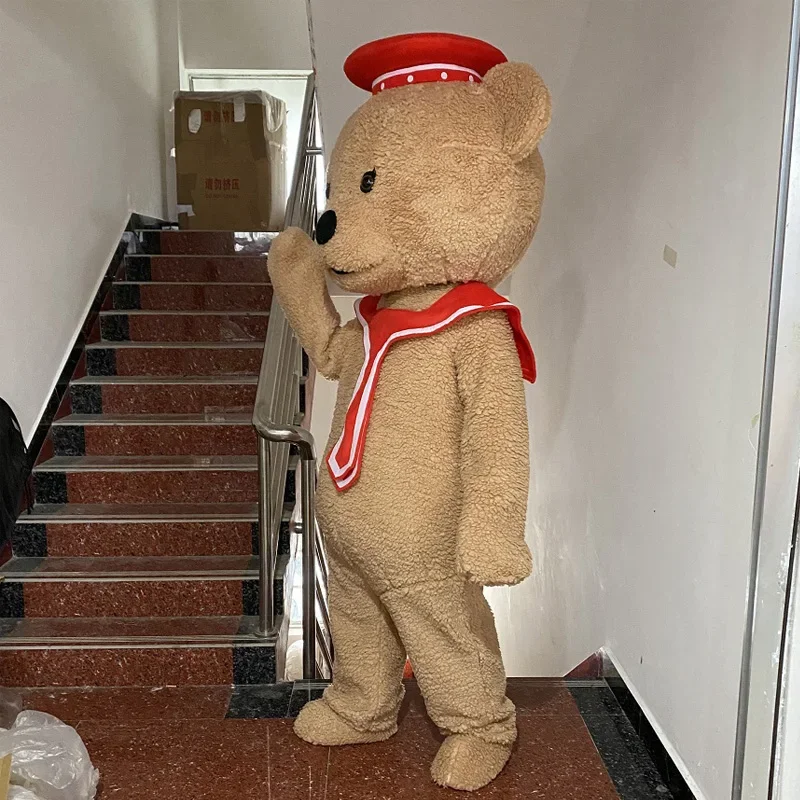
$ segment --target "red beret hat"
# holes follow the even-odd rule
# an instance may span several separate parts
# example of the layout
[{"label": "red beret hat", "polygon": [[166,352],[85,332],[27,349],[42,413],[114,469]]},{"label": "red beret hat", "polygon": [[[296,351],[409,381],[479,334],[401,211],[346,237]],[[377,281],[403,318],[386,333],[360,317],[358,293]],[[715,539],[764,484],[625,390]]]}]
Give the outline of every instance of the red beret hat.
[{"label": "red beret hat", "polygon": [[501,50],[481,40],[461,35],[442,33],[418,33],[390,37],[371,42],[356,49],[345,61],[344,70],[349,80],[362,89],[377,94],[387,89],[427,82],[445,82],[460,81],[479,82],[491,68],[508,60]]}]

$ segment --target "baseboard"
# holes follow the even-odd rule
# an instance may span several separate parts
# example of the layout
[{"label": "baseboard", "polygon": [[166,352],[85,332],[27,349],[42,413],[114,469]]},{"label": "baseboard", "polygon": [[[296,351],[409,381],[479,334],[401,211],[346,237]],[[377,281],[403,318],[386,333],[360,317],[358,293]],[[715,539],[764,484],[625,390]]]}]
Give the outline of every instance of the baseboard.
[{"label": "baseboard", "polygon": [[674,800],[707,800],[695,781],[685,763],[667,737],[635,686],[612,652],[607,648],[602,651],[603,663],[603,676],[648,752],[655,765],[672,794]]}]

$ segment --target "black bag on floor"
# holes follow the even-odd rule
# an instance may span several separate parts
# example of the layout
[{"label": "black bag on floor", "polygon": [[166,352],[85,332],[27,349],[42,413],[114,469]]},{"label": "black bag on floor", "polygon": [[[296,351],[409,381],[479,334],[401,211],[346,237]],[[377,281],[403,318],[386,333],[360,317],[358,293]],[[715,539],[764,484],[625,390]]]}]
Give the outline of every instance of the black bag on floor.
[{"label": "black bag on floor", "polygon": [[[0,546],[10,541],[18,515],[23,492],[27,492],[27,481],[29,473],[28,452],[18,420],[10,406],[0,397]],[[27,505],[31,505],[29,495]]]}]

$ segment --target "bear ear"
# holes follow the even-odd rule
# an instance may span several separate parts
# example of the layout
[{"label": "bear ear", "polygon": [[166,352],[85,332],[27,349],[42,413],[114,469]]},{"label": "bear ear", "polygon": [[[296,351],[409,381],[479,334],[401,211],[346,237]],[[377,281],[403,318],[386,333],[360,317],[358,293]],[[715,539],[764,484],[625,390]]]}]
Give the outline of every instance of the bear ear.
[{"label": "bear ear", "polygon": [[550,122],[551,114],[551,100],[549,92],[540,76],[529,64],[506,62],[496,66],[487,73],[483,83],[496,102],[503,119],[503,148],[515,162],[524,160],[534,152]]}]

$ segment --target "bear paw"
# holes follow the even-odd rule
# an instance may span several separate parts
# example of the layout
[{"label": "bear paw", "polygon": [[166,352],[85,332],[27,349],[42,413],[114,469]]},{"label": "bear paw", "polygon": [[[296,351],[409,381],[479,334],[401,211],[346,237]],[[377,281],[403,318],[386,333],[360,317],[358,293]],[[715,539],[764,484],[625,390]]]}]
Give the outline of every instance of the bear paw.
[{"label": "bear paw", "polygon": [[330,707],[324,699],[320,699],[308,703],[301,711],[294,723],[294,730],[297,736],[310,744],[326,746],[335,746],[372,743],[382,741],[391,737],[397,730],[396,724],[387,730],[367,731],[362,731],[353,727],[334,711]]},{"label": "bear paw", "polygon": [[448,788],[466,791],[475,791],[491,782],[502,770],[509,758],[512,750],[512,746],[490,743],[472,736],[463,734],[455,734],[448,737],[441,746],[431,768],[432,779],[438,784]]}]

